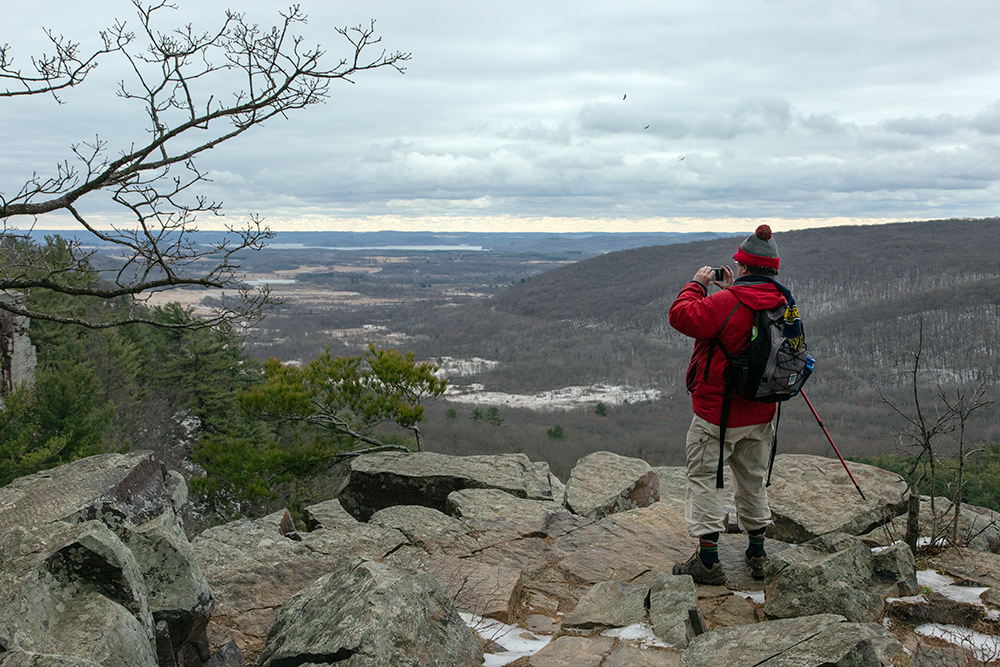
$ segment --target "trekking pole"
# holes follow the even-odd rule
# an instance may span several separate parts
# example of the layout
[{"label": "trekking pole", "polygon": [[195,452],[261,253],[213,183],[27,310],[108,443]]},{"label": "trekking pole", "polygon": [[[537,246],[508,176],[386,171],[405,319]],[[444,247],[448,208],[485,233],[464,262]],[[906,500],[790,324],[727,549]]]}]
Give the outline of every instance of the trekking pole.
[{"label": "trekking pole", "polygon": [[853,476],[841,454],[812,404],[806,395],[804,391],[800,392],[818,423],[837,455],[858,492],[863,500],[867,500],[864,495],[857,482]]}]

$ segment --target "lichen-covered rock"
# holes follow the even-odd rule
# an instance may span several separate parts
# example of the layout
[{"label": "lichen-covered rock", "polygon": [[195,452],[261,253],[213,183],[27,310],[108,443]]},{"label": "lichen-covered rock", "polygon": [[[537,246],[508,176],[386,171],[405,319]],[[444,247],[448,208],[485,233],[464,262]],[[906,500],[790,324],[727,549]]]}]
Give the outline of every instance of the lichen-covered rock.
[{"label": "lichen-covered rock", "polygon": [[33,530],[15,527],[0,534],[0,600],[0,644],[13,652],[21,651],[87,659],[104,667],[153,667],[157,665],[152,618],[140,569],[133,555],[110,529],[98,521],[89,521],[76,525],[56,522],[43,525]]},{"label": "lichen-covered rock", "polygon": [[38,653],[17,650],[0,654],[0,667],[100,667],[99,664],[88,659],[71,656]]},{"label": "lichen-covered rock", "polygon": [[187,485],[178,473],[166,471],[151,451],[139,451],[126,454],[108,454],[89,457],[56,468],[20,478],[0,490],[0,534],[21,528],[33,530],[49,526],[61,526],[97,521],[113,532],[140,570],[142,604],[151,614],[156,647],[162,661],[175,661],[190,648],[206,643],[204,632],[212,607],[212,594],[195,560],[176,513],[187,499]]},{"label": "lichen-covered rock", "polygon": [[645,507],[660,499],[658,476],[648,463],[640,459],[621,456],[610,452],[601,451],[590,454],[579,460],[571,472],[566,486],[564,503],[568,509],[576,514],[596,519],[627,510]]},{"label": "lichen-covered rock", "polygon": [[906,544],[899,542],[887,548],[873,554],[873,570],[876,580],[881,583],[885,593],[890,596],[897,597],[916,595],[918,591],[918,584],[913,553]]},{"label": "lichen-covered rock", "polygon": [[845,535],[829,535],[803,545],[789,548],[769,558],[766,569],[770,582],[766,591],[765,614],[770,618],[787,618],[829,613],[838,614],[853,622],[872,621],[879,617],[884,607],[884,598],[873,584],[875,580],[872,554],[860,539]]},{"label": "lichen-covered rock", "polygon": [[480,643],[459,616],[451,601],[429,575],[361,559],[348,564],[321,578],[301,591],[281,607],[259,663],[263,667],[307,664],[349,664],[355,667],[377,667],[388,665],[399,667],[478,667],[484,661]]},{"label": "lichen-covered rock", "polygon": [[192,547],[183,532],[172,507],[167,507],[162,514],[130,530],[128,547],[135,557],[145,582],[150,610],[155,624],[165,623],[172,654],[177,655],[185,644],[198,642],[204,635],[215,603],[212,592],[198,564]]},{"label": "lichen-covered rock", "polygon": [[360,455],[351,462],[349,478],[339,497],[342,506],[355,518],[365,522],[375,511],[396,505],[422,505],[446,512],[447,497],[452,492],[468,488],[490,488],[499,489],[518,497],[542,500],[553,500],[553,479],[546,464],[532,463],[524,454],[511,454],[461,457],[427,452],[410,453],[388,452]]}]

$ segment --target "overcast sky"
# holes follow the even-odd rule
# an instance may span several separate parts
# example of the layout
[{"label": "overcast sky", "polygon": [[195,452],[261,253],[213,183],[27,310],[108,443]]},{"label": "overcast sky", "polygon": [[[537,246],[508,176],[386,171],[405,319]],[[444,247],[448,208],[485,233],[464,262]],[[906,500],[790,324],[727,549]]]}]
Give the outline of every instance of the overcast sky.
[{"label": "overcast sky", "polygon": [[[335,84],[329,102],[269,123],[200,159],[213,178],[205,193],[223,199],[230,221],[258,212],[276,229],[491,231],[743,231],[764,218],[778,230],[854,222],[997,216],[1000,175],[1000,4],[994,0],[918,1],[719,0],[567,1],[302,0],[308,42],[321,42],[334,57],[345,53],[342,39],[331,28],[376,20],[385,48],[413,53],[404,76],[387,69],[360,75],[355,84]],[[0,191],[10,194],[34,171],[50,174],[75,143],[98,135],[118,146],[143,139],[141,110],[113,96],[114,82],[128,74],[109,60],[59,107],[50,100],[0,101]],[[134,20],[128,1],[0,0],[0,43],[10,43],[21,62],[39,49],[42,25],[92,46],[98,30],[118,18]],[[190,22],[208,31],[232,4],[255,22],[272,25],[285,4],[268,0],[176,0],[180,6],[163,28]]]}]

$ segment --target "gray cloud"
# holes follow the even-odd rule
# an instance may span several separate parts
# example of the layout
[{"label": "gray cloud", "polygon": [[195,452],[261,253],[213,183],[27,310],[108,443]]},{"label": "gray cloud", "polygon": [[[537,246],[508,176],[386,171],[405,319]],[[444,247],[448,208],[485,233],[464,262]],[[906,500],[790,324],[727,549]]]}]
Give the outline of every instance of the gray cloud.
[{"label": "gray cloud", "polygon": [[[1000,165],[1000,57],[991,28],[1000,22],[1000,6],[964,0],[948,5],[922,0],[902,4],[860,0],[837,3],[798,3],[787,0],[699,2],[622,1],[467,3],[456,0],[313,3],[305,1],[307,40],[324,43],[335,57],[342,49],[330,27],[365,22],[374,14],[387,48],[414,52],[407,75],[376,71],[333,89],[329,103],[274,122],[204,157],[214,177],[204,192],[223,201],[235,216],[251,210],[290,224],[306,213],[334,228],[345,221],[390,215],[427,218],[471,215],[490,226],[492,217],[605,218],[622,220],[666,217],[903,218],[995,215]],[[0,103],[0,191],[9,192],[34,171],[49,172],[73,143],[101,136],[120,148],[144,135],[130,103],[114,97],[114,81],[129,74],[110,62],[60,107],[47,100]],[[45,25],[92,41],[96,30],[127,11],[128,3],[104,0],[82,10],[71,0],[38,0],[42,4],[5,7],[0,40],[27,52],[38,43],[33,26]],[[182,1],[177,21],[214,22],[224,7],[220,0]],[[283,6],[269,0],[246,0],[240,7],[263,25]]]}]

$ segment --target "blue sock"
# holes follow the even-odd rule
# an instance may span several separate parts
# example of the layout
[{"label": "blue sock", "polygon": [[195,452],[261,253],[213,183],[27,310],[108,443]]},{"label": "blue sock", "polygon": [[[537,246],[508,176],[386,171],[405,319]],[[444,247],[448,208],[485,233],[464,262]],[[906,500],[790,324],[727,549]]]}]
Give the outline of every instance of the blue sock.
[{"label": "blue sock", "polygon": [[712,567],[715,563],[719,563],[718,546],[719,532],[704,535],[699,538],[699,558],[706,567]]}]

